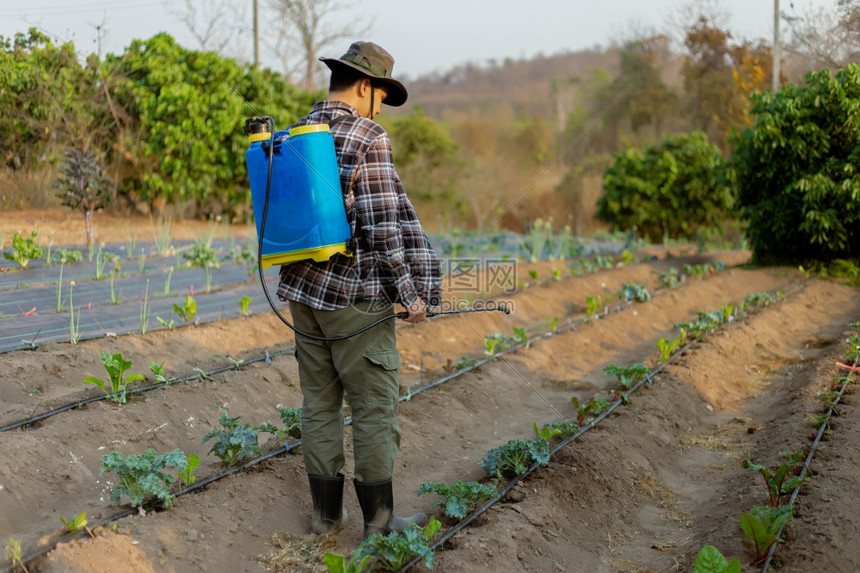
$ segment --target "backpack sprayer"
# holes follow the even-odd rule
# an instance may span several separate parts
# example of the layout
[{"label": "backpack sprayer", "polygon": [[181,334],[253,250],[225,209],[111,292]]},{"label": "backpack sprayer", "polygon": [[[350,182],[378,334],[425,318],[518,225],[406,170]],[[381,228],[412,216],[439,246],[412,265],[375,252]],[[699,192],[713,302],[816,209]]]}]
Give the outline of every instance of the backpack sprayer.
[{"label": "backpack sprayer", "polygon": [[[275,132],[273,118],[256,116],[246,120],[244,130],[249,137],[250,148],[245,152],[254,212],[262,214],[256,220],[258,239],[258,270],[263,290],[269,304],[281,321],[298,334],[319,341],[338,341],[357,335],[390,318],[408,318],[408,312],[399,312],[379,319],[352,333],[335,337],[322,337],[300,331],[279,312],[266,285],[264,270],[275,264],[283,265],[307,259],[323,262],[338,254],[351,256],[353,241],[344,206],[334,141],[330,133],[330,124],[312,124],[293,128],[286,132]],[[510,309],[503,305],[494,308],[428,312],[427,316],[496,310],[510,314]],[[270,207],[277,215],[265,236]]]}]

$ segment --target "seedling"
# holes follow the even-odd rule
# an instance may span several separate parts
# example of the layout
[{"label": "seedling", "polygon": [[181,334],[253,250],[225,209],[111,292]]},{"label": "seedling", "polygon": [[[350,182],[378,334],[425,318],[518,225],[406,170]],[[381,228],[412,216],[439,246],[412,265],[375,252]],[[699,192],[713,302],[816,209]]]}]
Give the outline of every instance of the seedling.
[{"label": "seedling", "polygon": [[160,317],[157,316],[156,318],[158,322],[169,330],[172,330],[175,325],[175,322],[169,315],[167,320]]},{"label": "seedling", "polygon": [[745,304],[755,307],[764,307],[776,301],[777,297],[771,293],[765,292],[753,293],[747,296],[745,300]]},{"label": "seedling", "polygon": [[538,271],[534,270],[529,270],[528,273],[530,277],[534,280],[538,280],[539,276],[539,275]]},{"label": "seedling", "polygon": [[170,490],[177,476],[161,472],[168,467],[174,467],[178,473],[187,471],[188,461],[184,453],[178,449],[160,455],[154,449],[150,448],[142,455],[129,455],[126,460],[118,451],[103,456],[100,475],[107,472],[114,472],[120,477],[120,484],[112,489],[110,495],[112,504],[119,505],[123,496],[128,496],[132,507],[137,507],[152,499],[160,500],[163,508],[169,507],[173,498]]},{"label": "seedling", "polygon": [[156,382],[157,383],[169,384],[169,381],[164,374],[163,363],[158,363],[151,361],[149,365],[150,370],[153,374]]},{"label": "seedling", "polygon": [[29,237],[24,238],[17,232],[13,235],[12,246],[13,252],[3,252],[4,259],[17,262],[22,268],[26,268],[30,260],[38,260],[43,256],[44,249],[35,245],[35,239],[37,236],[37,231],[33,231]]},{"label": "seedling", "polygon": [[177,470],[177,474],[180,478],[182,482],[186,487],[192,485],[197,481],[197,477],[194,475],[194,471],[200,466],[200,459],[198,455],[192,453],[187,456],[187,464],[184,470]]},{"label": "seedling", "polygon": [[741,562],[735,558],[728,562],[719,550],[712,546],[705,546],[700,550],[695,559],[693,573],[741,573]]},{"label": "seedling", "polygon": [[834,407],[839,398],[839,390],[829,390],[829,391],[816,392],[816,397],[824,400],[827,407],[830,408]]},{"label": "seedling", "polygon": [[609,408],[609,404],[605,397],[594,397],[584,404],[580,404],[578,397],[572,397],[571,402],[577,410],[577,423],[580,428],[584,427],[588,422],[585,417],[590,413],[596,416]]},{"label": "seedling", "polygon": [[197,316],[197,307],[196,302],[192,295],[189,294],[185,299],[181,307],[175,303],[173,305],[173,312],[176,313],[186,324]]},{"label": "seedling", "polygon": [[604,370],[608,375],[617,377],[621,385],[625,390],[629,390],[633,385],[643,380],[650,370],[642,363],[638,363],[628,367],[621,367],[614,365],[606,366]]},{"label": "seedling", "polygon": [[230,467],[235,465],[249,456],[262,454],[258,441],[258,431],[247,424],[239,424],[238,420],[243,416],[230,417],[224,410],[218,420],[224,429],[213,430],[205,434],[201,443],[205,443],[213,438],[217,438],[215,443],[207,453],[216,455]]},{"label": "seedling", "polygon": [[627,249],[624,249],[621,254],[623,264],[626,265],[630,263],[633,259],[633,253]]},{"label": "seedling", "polygon": [[243,316],[250,316],[249,306],[253,299],[244,294],[243,297],[238,302],[240,313]]},{"label": "seedling", "polygon": [[118,404],[122,404],[126,403],[126,388],[129,383],[136,381],[143,380],[144,376],[140,374],[130,374],[126,377],[123,376],[125,371],[129,369],[134,363],[130,360],[125,360],[121,353],[111,355],[101,350],[100,354],[102,362],[108,374],[110,385],[110,389],[107,388],[107,384],[104,380],[91,376],[87,376],[82,382],[86,384],[94,384],[100,387],[105,393],[110,400]]},{"label": "seedling", "polygon": [[69,301],[70,313],[70,325],[69,329],[70,335],[70,341],[72,345],[77,344],[80,338],[80,332],[79,328],[80,318],[80,309],[75,313],[73,302],[73,289],[75,285],[75,281],[70,281]]},{"label": "seedling", "polygon": [[211,248],[211,238],[203,238],[197,240],[183,256],[191,267],[200,267],[204,268],[206,281],[206,293],[210,292],[211,288],[211,276],[213,268],[220,268],[220,261],[215,250]]},{"label": "seedling", "polygon": [[793,511],[793,506],[784,505],[779,507],[761,506],[753,506],[748,513],[742,514],[740,518],[741,527],[747,539],[744,544],[754,559],[754,564],[760,564],[766,559],[768,551],[772,545],[778,541],[777,534],[781,528],[791,520]]},{"label": "seedling", "polygon": [[603,298],[599,295],[595,296],[590,295],[586,297],[586,308],[587,306],[586,314],[591,318],[600,318],[597,314],[597,309],[603,308],[604,304]]},{"label": "seedling", "polygon": [[149,282],[148,278],[146,282],[145,294],[141,301],[139,313],[140,325],[140,330],[142,335],[145,335],[148,329],[150,316],[150,311],[148,298]]},{"label": "seedling", "polygon": [[87,526],[86,511],[74,516],[71,520],[67,520],[63,517],[59,515],[59,518],[66,526],[70,532],[75,532],[82,529]]},{"label": "seedling", "polygon": [[539,429],[536,423],[533,423],[533,427],[535,434],[537,438],[542,438],[548,442],[554,437],[561,434],[562,430],[558,428],[554,427],[550,425],[545,425]]},{"label": "seedling", "polygon": [[667,362],[670,358],[672,353],[677,349],[681,342],[681,337],[680,337],[668,342],[665,338],[658,339],[656,346],[660,353],[660,360],[663,362]]},{"label": "seedling", "polygon": [[659,275],[659,284],[661,288],[668,289],[675,288],[682,280],[680,272],[676,267],[671,267],[669,270]]},{"label": "seedling", "polygon": [[19,567],[19,566],[27,573],[28,573],[27,567],[23,564],[21,554],[21,541],[10,537],[5,544],[5,558],[12,562],[12,568]]},{"label": "seedling", "polygon": [[57,313],[63,312],[64,308],[62,302],[62,279],[64,267],[66,260],[62,258],[60,262],[61,265],[57,286],[56,304],[55,309]]},{"label": "seedling", "polygon": [[760,472],[765,482],[767,488],[769,505],[774,508],[778,507],[783,504],[783,499],[808,478],[801,479],[798,475],[794,475],[803,458],[803,452],[800,450],[793,453],[780,451],[779,455],[787,461],[780,466],[772,473],[762,465],[756,464],[747,459],[742,461],[742,468]]},{"label": "seedling", "polygon": [[244,364],[244,360],[236,360],[230,356],[225,357],[230,361],[237,370],[239,370],[242,365]]},{"label": "seedling", "polygon": [[324,557],[324,564],[330,573],[362,573],[364,569],[372,559],[369,555],[360,560],[352,558],[348,563],[344,555],[327,552]]},{"label": "seedling", "polygon": [[734,317],[734,313],[735,309],[734,305],[724,304],[721,307],[721,317],[722,323],[727,323],[732,321]]},{"label": "seedling", "polygon": [[543,426],[539,433],[536,428],[536,435],[545,437],[544,431],[545,432],[552,436],[558,435],[563,440],[568,438],[580,432],[580,427],[578,423],[561,420]]},{"label": "seedling", "polygon": [[529,338],[525,327],[513,327],[514,337],[518,344],[519,343],[526,343],[526,348],[530,347],[529,346]]},{"label": "seedling", "polygon": [[513,476],[523,475],[534,462],[544,466],[548,465],[550,457],[549,446],[548,442],[542,438],[537,438],[532,440],[525,440],[513,439],[498,447],[488,451],[482,461],[482,468],[488,476],[501,478],[506,475]]},{"label": "seedling", "polygon": [[381,533],[374,534],[359,545],[352,560],[361,563],[369,556],[374,562],[374,568],[378,567],[384,570],[395,571],[402,569],[407,563],[415,557],[420,557],[426,568],[431,569],[434,563],[434,554],[429,548],[442,524],[432,516],[427,526],[423,528],[413,524],[406,528],[402,533],[392,532],[386,536]]},{"label": "seedling", "polygon": [[624,283],[618,294],[618,298],[626,302],[632,301],[639,302],[646,302],[651,300],[651,296],[644,284],[635,282],[628,283]]},{"label": "seedling", "polygon": [[418,489],[417,494],[434,493],[444,498],[444,501],[434,501],[431,507],[444,507],[445,515],[456,520],[463,520],[469,512],[480,503],[497,495],[496,487],[472,481],[468,482],[456,481],[450,486],[444,483],[425,482]]},{"label": "seedling", "polygon": [[167,277],[165,281],[163,292],[163,296],[167,297],[170,293],[170,287],[172,275],[174,271],[174,267],[172,266],[168,268]]},{"label": "seedling", "polygon": [[296,439],[301,438],[302,433],[301,426],[301,418],[302,408],[278,407],[280,417],[285,426],[285,430],[286,434]]},{"label": "seedling", "polygon": [[120,261],[119,257],[114,257],[114,268],[112,272],[111,271],[110,285],[111,303],[115,305],[121,304],[121,290],[117,292],[114,287],[115,283],[115,280],[119,273],[120,269]]}]

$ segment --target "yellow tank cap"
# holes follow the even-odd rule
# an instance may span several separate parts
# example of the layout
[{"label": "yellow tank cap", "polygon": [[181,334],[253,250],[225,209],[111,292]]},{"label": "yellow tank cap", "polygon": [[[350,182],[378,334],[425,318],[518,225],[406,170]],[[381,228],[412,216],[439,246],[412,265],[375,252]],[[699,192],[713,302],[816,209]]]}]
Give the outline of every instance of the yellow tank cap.
[{"label": "yellow tank cap", "polygon": [[261,141],[268,140],[272,137],[270,133],[255,133],[249,135],[249,144]]},{"label": "yellow tank cap", "polygon": [[309,125],[300,126],[290,129],[290,137],[295,137],[306,134],[313,133],[321,133],[319,132],[328,133],[329,131],[329,124],[307,124]]}]

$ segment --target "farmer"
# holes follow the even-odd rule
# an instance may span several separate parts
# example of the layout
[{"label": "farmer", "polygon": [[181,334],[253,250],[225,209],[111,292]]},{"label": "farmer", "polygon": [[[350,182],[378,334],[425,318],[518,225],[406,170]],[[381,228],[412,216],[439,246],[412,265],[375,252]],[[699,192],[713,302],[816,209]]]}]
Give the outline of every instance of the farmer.
[{"label": "farmer", "polygon": [[[424,321],[428,304],[438,304],[441,288],[440,265],[394,168],[389,134],[372,119],[380,113],[381,104],[400,106],[407,100],[407,89],[392,76],[393,58],[386,50],[371,42],[355,42],[341,58],[320,58],[331,70],[328,100],[316,103],[311,112],[296,125],[328,123],[335,142],[343,196],[354,241],[353,256],[336,255],[327,262],[302,261],[281,267],[278,296],[288,301],[296,328],[306,333],[328,338],[347,334],[394,312],[395,301],[407,309],[410,324]],[[311,532],[324,533],[344,526],[348,515],[343,503],[344,430],[342,405],[345,391],[353,415],[354,484],[364,520],[364,537],[379,532],[399,531],[426,518],[421,512],[404,519],[393,514],[392,474],[401,434],[396,415],[398,401],[400,360],[396,346],[394,320],[387,320],[359,335],[339,341],[319,341],[296,334],[296,350],[303,401],[302,421],[303,453],[313,504]]]}]

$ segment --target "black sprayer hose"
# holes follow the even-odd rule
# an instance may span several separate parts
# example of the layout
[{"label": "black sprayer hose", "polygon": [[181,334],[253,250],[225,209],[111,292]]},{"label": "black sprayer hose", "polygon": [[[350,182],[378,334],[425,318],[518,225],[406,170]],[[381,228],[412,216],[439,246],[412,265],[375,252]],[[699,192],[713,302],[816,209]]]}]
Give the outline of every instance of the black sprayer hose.
[{"label": "black sprayer hose", "polygon": [[[263,239],[269,205],[273,162],[274,142],[275,133],[274,119],[270,116],[265,116],[271,131],[268,153],[268,166],[265,197],[258,241],[258,249],[257,258],[258,270],[263,291],[270,306],[280,320],[297,334],[313,340],[324,341],[338,341],[347,339],[358,335],[389,319],[397,318],[404,319],[408,318],[408,312],[400,312],[383,317],[351,333],[333,337],[319,336],[302,331],[292,324],[281,314],[271,296],[266,283],[262,262]],[[510,309],[501,303],[498,307],[483,309],[468,309],[451,311],[427,312],[425,316],[429,317],[447,314],[456,314],[468,312],[481,312],[491,310],[500,311],[510,315]]]}]

